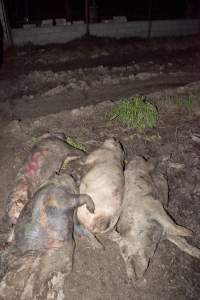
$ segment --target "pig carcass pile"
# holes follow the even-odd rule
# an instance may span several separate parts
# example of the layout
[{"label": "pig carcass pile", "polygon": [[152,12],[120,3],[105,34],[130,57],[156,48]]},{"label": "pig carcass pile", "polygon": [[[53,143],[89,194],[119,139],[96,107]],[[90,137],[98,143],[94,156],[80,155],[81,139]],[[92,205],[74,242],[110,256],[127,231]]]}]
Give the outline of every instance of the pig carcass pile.
[{"label": "pig carcass pile", "polygon": [[[143,277],[161,239],[166,238],[175,244],[183,251],[196,258],[200,258],[200,249],[193,247],[184,238],[193,234],[190,230],[175,223],[167,213],[164,207],[168,199],[168,184],[163,175],[156,172],[154,165],[142,157],[136,156],[125,165],[125,156],[122,145],[115,138],[110,138],[104,141],[101,146],[86,156],[80,151],[66,144],[64,134],[47,134],[41,137],[28,156],[17,176],[14,190],[10,193],[7,209],[8,218],[13,227],[12,232],[8,240],[19,254],[10,256],[7,269],[0,284],[0,294],[3,299],[45,299],[50,296],[57,299],[62,291],[65,278],[72,269],[72,261],[74,249],[73,233],[77,232],[87,236],[90,240],[94,247],[102,247],[94,235],[107,233],[108,237],[117,243],[126,266],[128,277],[134,280]],[[77,160],[82,171],[82,175],[79,183],[65,170],[61,172],[63,161]],[[39,278],[40,287],[36,286]]]}]

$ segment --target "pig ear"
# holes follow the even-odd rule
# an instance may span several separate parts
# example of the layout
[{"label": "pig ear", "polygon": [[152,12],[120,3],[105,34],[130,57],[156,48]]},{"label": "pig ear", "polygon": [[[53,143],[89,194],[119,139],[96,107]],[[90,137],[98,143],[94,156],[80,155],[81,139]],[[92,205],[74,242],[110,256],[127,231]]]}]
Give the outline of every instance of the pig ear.
[{"label": "pig ear", "polygon": [[147,269],[149,264],[149,260],[144,254],[142,255],[138,253],[137,255],[132,256],[131,260],[131,264],[135,274],[136,279],[141,279],[144,275]]}]

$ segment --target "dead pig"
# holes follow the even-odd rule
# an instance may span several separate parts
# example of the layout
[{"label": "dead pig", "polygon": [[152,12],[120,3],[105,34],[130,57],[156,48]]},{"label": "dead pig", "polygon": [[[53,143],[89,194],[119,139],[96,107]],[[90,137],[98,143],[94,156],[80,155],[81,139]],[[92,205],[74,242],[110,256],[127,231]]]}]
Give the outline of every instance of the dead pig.
[{"label": "dead pig", "polygon": [[87,156],[84,167],[88,170],[81,180],[80,187],[80,193],[89,194],[95,203],[95,213],[93,214],[87,211],[85,207],[78,208],[77,215],[79,222],[85,226],[86,228],[94,233],[101,233],[109,230],[109,229],[114,227],[119,217],[122,202],[124,187],[124,176],[123,172],[124,152],[120,143],[112,138],[105,140],[105,141],[100,148],[97,149]]},{"label": "dead pig", "polygon": [[54,173],[59,171],[65,159],[68,158],[69,160],[81,155],[81,151],[79,151],[70,146],[65,143],[65,134],[46,134],[41,137],[39,142],[33,147],[24,163],[22,167],[19,171],[17,175],[15,187],[9,196],[7,208],[7,211],[9,219],[12,224],[15,224],[21,211],[26,203],[27,203],[29,198],[33,196],[34,192]]},{"label": "dead pig", "polygon": [[[168,195],[167,181],[160,175],[155,173],[153,165],[145,160],[141,157],[135,157],[128,165],[125,171],[125,187],[123,209],[117,227],[117,232],[113,232],[111,235],[113,240],[119,244],[121,253],[126,265],[129,278],[141,278],[148,267],[150,260],[153,256],[160,240],[163,237],[169,240],[178,246],[183,251],[194,257],[200,258],[200,249],[194,247],[188,244],[182,236],[191,236],[191,230],[176,224],[165,211],[162,203],[166,203],[166,199]],[[162,191],[160,191],[160,187],[162,187]]]},{"label": "dead pig", "polygon": [[94,212],[94,204],[91,198],[87,195],[82,195],[78,194],[78,189],[74,179],[69,175],[64,174],[60,175],[55,175],[51,178],[36,192],[31,200],[26,205],[20,215],[14,228],[14,232],[13,241],[19,251],[18,257],[14,256],[9,261],[8,270],[0,284],[0,294],[6,299],[54,299],[58,299],[60,294],[64,293],[64,282],[66,277],[72,269],[72,261],[75,243],[73,239],[74,211],[78,206],[86,204],[87,209],[92,213]]},{"label": "dead pig", "polygon": [[35,193],[33,198],[31,200],[24,208],[14,228],[14,240],[18,249],[19,249],[23,252],[30,251],[42,251],[46,249],[58,248],[64,244],[62,243],[72,243],[73,221],[74,210],[79,206],[86,204],[86,208],[92,213],[94,213],[94,204],[90,196],[78,194],[78,191],[75,182],[71,176],[67,174],[56,175],[51,179]]}]

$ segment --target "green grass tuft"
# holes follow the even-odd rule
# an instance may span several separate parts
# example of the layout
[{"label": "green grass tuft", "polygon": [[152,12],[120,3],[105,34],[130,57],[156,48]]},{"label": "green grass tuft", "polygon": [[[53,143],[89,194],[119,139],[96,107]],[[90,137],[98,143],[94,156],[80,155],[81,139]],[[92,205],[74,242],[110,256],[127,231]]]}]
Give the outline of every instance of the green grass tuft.
[{"label": "green grass tuft", "polygon": [[181,110],[188,112],[191,112],[193,107],[193,100],[191,96],[186,97],[188,98],[183,98],[179,97],[175,98],[175,102],[178,109]]},{"label": "green grass tuft", "polygon": [[87,151],[84,145],[78,141],[74,137],[70,137],[68,136],[66,140],[66,143],[75,148],[76,149],[80,150],[86,153],[87,153]]},{"label": "green grass tuft", "polygon": [[146,129],[155,127],[157,123],[158,119],[158,111],[156,107],[152,104],[148,102],[142,97],[134,97],[136,98],[122,100],[118,105],[113,108],[111,120],[116,119],[120,121],[124,124],[135,129],[140,132],[142,132]]}]

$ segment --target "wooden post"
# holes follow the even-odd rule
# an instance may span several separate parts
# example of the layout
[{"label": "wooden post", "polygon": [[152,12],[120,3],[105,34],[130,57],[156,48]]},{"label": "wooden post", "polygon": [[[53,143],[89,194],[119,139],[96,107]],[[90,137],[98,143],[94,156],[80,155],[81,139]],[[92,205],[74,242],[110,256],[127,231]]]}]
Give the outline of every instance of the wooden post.
[{"label": "wooden post", "polygon": [[152,24],[152,16],[153,4],[153,0],[149,0],[149,4],[148,19],[149,22],[148,25],[149,23],[148,28],[148,33],[147,38],[149,39],[151,38]]},{"label": "wooden post", "polygon": [[25,19],[26,23],[29,23],[30,19],[29,12],[29,5],[28,0],[26,0],[25,3]]},{"label": "wooden post", "polygon": [[65,17],[67,22],[71,22],[71,24],[73,20],[72,15],[72,4],[70,0],[65,0]]},{"label": "wooden post", "polygon": [[13,46],[13,42],[12,35],[10,27],[7,16],[6,10],[4,5],[4,1],[2,0],[0,0],[0,17],[4,33],[4,45],[5,47],[9,46]]},{"label": "wooden post", "polygon": [[85,17],[86,31],[86,35],[89,36],[89,1],[87,0],[85,0]]}]

